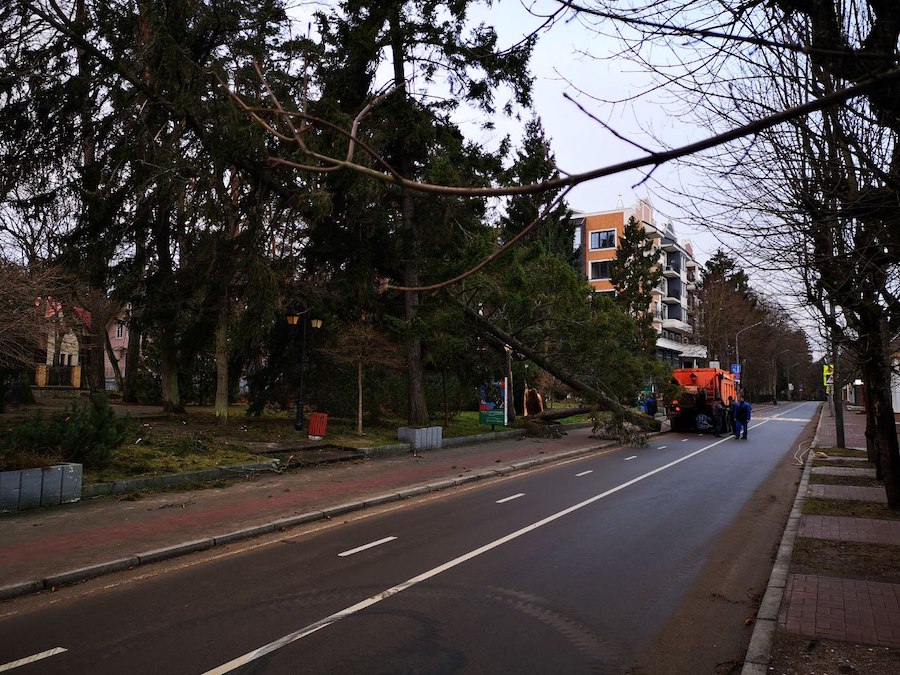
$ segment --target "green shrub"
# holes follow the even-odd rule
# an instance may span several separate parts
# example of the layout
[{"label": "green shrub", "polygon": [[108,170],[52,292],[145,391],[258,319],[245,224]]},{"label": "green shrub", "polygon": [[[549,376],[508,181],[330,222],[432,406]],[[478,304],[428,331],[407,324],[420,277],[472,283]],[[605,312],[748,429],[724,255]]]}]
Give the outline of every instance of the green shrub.
[{"label": "green shrub", "polygon": [[11,431],[6,442],[11,449],[10,455],[41,455],[49,457],[58,457],[63,461],[80,463],[89,468],[102,468],[108,464],[112,450],[123,442],[128,420],[116,418],[104,393],[98,392],[93,394],[88,405],[74,405],[64,412],[55,414],[49,418],[39,416],[31,418]]}]

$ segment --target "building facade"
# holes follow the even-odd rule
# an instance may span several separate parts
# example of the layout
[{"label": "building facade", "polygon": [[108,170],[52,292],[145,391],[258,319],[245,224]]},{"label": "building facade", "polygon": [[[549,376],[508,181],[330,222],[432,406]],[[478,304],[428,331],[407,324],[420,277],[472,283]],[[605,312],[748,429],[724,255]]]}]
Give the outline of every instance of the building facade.
[{"label": "building facade", "polygon": [[582,270],[595,292],[614,295],[615,291],[610,280],[610,264],[614,259],[627,222],[633,216],[651,242],[662,274],[660,282],[652,291],[651,305],[648,309],[653,318],[653,325],[659,336],[657,340],[657,357],[676,367],[695,367],[706,364],[707,354],[705,346],[698,344],[695,333],[699,305],[697,299],[698,268],[690,241],[679,241],[671,224],[658,225],[652,206],[647,200],[638,200],[632,208],[622,207],[608,211],[573,214],[579,228]]}]

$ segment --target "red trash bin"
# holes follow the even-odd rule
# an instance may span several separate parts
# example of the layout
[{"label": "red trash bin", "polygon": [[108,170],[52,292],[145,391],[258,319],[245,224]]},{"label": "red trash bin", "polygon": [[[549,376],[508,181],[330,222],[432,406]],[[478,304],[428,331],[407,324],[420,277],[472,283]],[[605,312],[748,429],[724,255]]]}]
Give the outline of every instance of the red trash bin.
[{"label": "red trash bin", "polygon": [[327,414],[317,412],[310,415],[308,427],[308,437],[312,440],[319,440],[325,436],[327,427]]}]

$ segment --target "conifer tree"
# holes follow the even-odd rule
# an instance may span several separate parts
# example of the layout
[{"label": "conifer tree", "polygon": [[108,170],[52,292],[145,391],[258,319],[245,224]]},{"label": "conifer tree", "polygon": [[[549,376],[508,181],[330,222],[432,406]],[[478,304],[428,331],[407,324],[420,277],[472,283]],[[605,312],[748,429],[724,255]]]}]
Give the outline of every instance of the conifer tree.
[{"label": "conifer tree", "polygon": [[[532,45],[531,39],[507,50],[500,49],[495,29],[484,25],[470,26],[466,17],[471,1],[440,3],[421,0],[397,0],[375,3],[345,0],[332,12],[321,12],[318,17],[323,49],[317,64],[323,95],[314,108],[332,113],[332,118],[354,119],[384,83],[389,93],[371,112],[359,132],[400,177],[420,180],[446,169],[449,157],[464,161],[455,171],[463,184],[483,184],[484,156],[462,142],[462,135],[450,119],[450,113],[464,104],[490,114],[496,113],[495,94],[502,85],[512,90],[514,101],[504,105],[504,113],[511,113],[513,104],[529,104],[531,81],[526,68]],[[339,176],[329,181],[335,209],[323,222],[337,223],[341,228],[324,234],[321,245],[310,253],[330,255],[332,269],[347,268],[341,258],[361,257],[351,265],[369,285],[375,275],[399,280],[404,287],[417,287],[446,264],[448,251],[458,250],[458,239],[473,224],[467,219],[477,213],[454,199],[440,200],[403,190],[385,190]],[[402,324],[394,323],[402,332],[406,351],[409,425],[420,426],[428,423],[423,345],[429,333],[423,313],[424,300],[417,291],[404,291],[402,301]],[[392,72],[389,83],[377,82],[377,65],[388,63]],[[462,227],[446,229],[447,212],[467,215],[456,222]],[[449,90],[449,97],[436,98],[430,88],[438,83]],[[351,234],[352,250],[334,237],[340,230]],[[318,142],[346,143],[346,139],[323,133]],[[365,252],[361,243],[367,240],[376,245]]]},{"label": "conifer tree", "polygon": [[618,245],[615,258],[610,265],[610,276],[611,282],[616,291],[615,300],[635,321],[637,333],[635,338],[646,354],[655,354],[657,334],[652,325],[653,319],[651,308],[653,289],[657,287],[662,277],[658,252],[654,247],[652,239],[648,238],[643,229],[632,215],[625,225],[623,235]]}]

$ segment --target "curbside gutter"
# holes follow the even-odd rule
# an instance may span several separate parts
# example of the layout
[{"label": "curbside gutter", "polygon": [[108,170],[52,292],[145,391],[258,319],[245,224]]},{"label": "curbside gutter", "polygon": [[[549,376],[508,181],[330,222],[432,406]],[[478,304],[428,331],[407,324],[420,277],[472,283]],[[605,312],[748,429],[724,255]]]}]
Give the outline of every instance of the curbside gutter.
[{"label": "curbside gutter", "polygon": [[740,675],[769,675],[768,666],[775,634],[777,630],[779,613],[787,583],[788,573],[802,513],[802,509],[806,498],[813,461],[814,450],[818,444],[818,430],[821,425],[824,409],[823,405],[819,411],[819,419],[816,432],[811,443],[796,497],[784,531],[767,587],[759,608],[742,670]]},{"label": "curbside gutter", "polygon": [[416,486],[405,487],[396,491],[278,520],[240,530],[133,555],[117,560],[68,571],[41,579],[0,587],[0,601],[28,595],[87,580],[111,573],[165,560],[279,531],[379,505],[395,501],[400,501],[482,480],[506,475],[523,470],[574,458],[618,445],[613,441],[602,441],[589,447],[536,458],[503,466],[495,466],[477,473],[464,476]]}]

